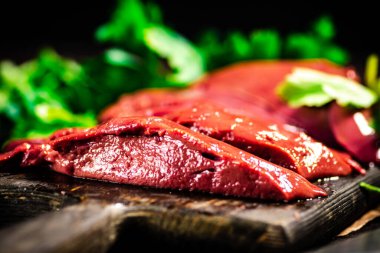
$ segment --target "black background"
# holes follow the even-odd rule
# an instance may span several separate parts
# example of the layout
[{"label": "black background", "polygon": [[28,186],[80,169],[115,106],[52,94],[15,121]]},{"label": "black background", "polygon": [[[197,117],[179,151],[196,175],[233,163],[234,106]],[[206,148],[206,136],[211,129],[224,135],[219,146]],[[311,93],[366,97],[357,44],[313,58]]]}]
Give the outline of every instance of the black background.
[{"label": "black background", "polygon": [[[279,3],[272,1],[244,1],[240,0],[218,1],[161,0],[156,2],[163,8],[166,22],[181,33],[191,38],[195,38],[203,28],[215,28],[225,31],[237,29],[247,31],[260,28],[276,28],[285,34],[292,31],[306,31],[312,22],[323,14],[327,14],[332,16],[337,27],[337,36],[336,41],[351,52],[352,62],[359,65],[363,63],[366,56],[371,53],[380,53],[380,21],[379,12],[373,5],[360,1],[352,5],[347,2],[343,4],[332,3],[327,1],[304,1],[300,3],[287,1]],[[113,8],[115,1],[75,1],[71,0],[61,1],[15,1],[9,2],[0,1],[0,59],[8,58],[18,61],[22,61],[34,56],[40,47],[50,46],[69,56],[79,57],[96,53],[100,48],[93,39],[93,33],[96,28],[107,20]]]}]

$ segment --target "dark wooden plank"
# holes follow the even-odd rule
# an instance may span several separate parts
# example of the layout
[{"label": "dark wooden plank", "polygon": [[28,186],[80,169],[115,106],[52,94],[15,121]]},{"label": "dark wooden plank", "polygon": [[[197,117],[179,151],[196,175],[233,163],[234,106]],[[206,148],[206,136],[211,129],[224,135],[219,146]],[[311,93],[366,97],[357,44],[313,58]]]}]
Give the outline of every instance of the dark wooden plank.
[{"label": "dark wooden plank", "polygon": [[[380,173],[377,168],[373,168],[364,176],[353,176],[341,178],[337,180],[322,180],[318,184],[329,192],[330,196],[326,198],[290,203],[272,203],[203,194],[169,191],[100,182],[96,181],[76,179],[45,170],[39,170],[17,174],[0,173],[0,199],[1,205],[0,216],[6,219],[8,207],[21,210],[31,208],[35,208],[46,211],[59,209],[65,206],[75,204],[80,206],[90,201],[102,201],[103,205],[111,205],[118,203],[127,208],[134,207],[134,211],[141,210],[146,214],[149,209],[149,215],[143,215],[131,227],[124,224],[131,224],[130,218],[123,218],[119,230],[116,241],[108,244],[110,250],[123,248],[127,236],[131,236],[131,230],[143,236],[148,230],[152,237],[159,235],[170,242],[194,242],[198,245],[218,247],[222,249],[248,251],[260,250],[271,251],[290,251],[312,246],[330,238],[349,225],[371,207],[378,199],[369,196],[359,188],[358,183],[364,181],[369,183],[380,184]],[[46,201],[26,201],[32,196],[45,196],[45,199],[52,199],[57,205],[46,205]],[[21,228],[26,224],[20,224],[19,228],[6,233],[10,235]],[[9,238],[0,236],[0,246]],[[54,218],[59,219],[61,212],[57,212]],[[30,212],[26,211],[26,217],[30,216]],[[23,196],[17,198],[13,196]]]},{"label": "dark wooden plank", "polygon": [[17,253],[26,252],[32,253],[51,252],[61,253],[72,252],[106,252],[114,241],[116,237],[118,225],[129,216],[148,216],[149,212],[142,211],[141,208],[129,207],[119,204],[112,205],[94,201],[90,201],[79,205],[68,207],[59,212],[45,214],[29,222],[5,230],[0,233],[1,243],[0,251]]}]

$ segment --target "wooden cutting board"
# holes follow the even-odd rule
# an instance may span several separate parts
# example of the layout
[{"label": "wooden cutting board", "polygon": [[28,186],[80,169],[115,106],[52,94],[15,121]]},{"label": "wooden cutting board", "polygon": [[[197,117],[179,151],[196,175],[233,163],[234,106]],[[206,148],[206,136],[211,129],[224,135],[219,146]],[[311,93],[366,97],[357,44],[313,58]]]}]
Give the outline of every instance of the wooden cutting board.
[{"label": "wooden cutting board", "polygon": [[329,193],[328,198],[324,198],[288,203],[274,203],[196,193],[162,190],[72,178],[46,170],[40,169],[18,173],[0,172],[0,224],[3,228],[0,233],[0,252],[118,252],[125,249],[133,250],[156,249],[165,245],[167,251],[180,249],[185,252],[214,251],[229,252],[233,251],[249,252],[254,251],[281,252],[305,249],[328,240],[348,226],[379,201],[378,196],[369,194],[361,189],[358,185],[360,181],[380,185],[380,171],[376,168],[371,168],[365,176],[360,175],[322,180],[316,183]]}]

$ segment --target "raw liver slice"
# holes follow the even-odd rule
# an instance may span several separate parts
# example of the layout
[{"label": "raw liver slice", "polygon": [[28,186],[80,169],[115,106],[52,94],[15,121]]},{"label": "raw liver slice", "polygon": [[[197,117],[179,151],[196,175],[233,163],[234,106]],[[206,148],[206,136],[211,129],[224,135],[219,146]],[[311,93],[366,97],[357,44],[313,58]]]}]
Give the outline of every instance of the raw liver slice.
[{"label": "raw liver slice", "polygon": [[104,109],[100,114],[98,118],[101,123],[116,117],[121,117],[141,115],[150,116],[161,116],[171,112],[176,109],[185,107],[193,103],[193,101],[203,97],[202,91],[185,89],[186,90],[162,88],[164,89],[146,89],[138,91],[134,93],[124,95],[115,103]]},{"label": "raw liver slice", "polygon": [[198,132],[205,134],[216,139],[221,140],[264,159],[297,172],[304,177],[308,179],[313,179],[331,176],[344,176],[350,174],[354,168],[362,174],[366,171],[346,155],[340,154],[332,150],[291,126],[282,124],[277,124],[260,119],[231,114],[212,104],[208,103],[201,103],[182,110],[177,111],[167,115],[165,117]]},{"label": "raw liver slice", "polygon": [[311,198],[322,196],[327,196],[325,192],[296,173],[268,162],[227,144],[198,133],[166,119],[154,117],[132,117],[128,118],[117,118],[91,129],[70,133],[61,136],[44,144],[22,144],[7,153],[0,155],[0,167],[10,161],[17,162],[25,167],[29,166],[28,161],[29,156],[33,166],[38,161],[41,165],[46,164],[56,171],[78,177],[90,178],[114,182],[164,188],[186,190],[194,190],[227,195],[273,200],[288,200]]},{"label": "raw liver slice", "polygon": [[238,94],[234,94],[220,93],[215,91],[213,94],[208,94],[198,88],[181,90],[168,88],[166,89],[146,89],[135,92],[135,93],[123,95],[117,102],[104,109],[100,114],[98,118],[100,123],[116,117],[124,117],[140,115],[149,116],[162,116],[188,107],[196,103],[205,103],[210,102],[222,107],[227,111],[237,114],[252,116],[260,115],[260,117],[271,121],[284,123],[283,118],[278,118],[269,111],[269,114],[267,108],[263,108],[252,103],[251,97],[245,97]]}]

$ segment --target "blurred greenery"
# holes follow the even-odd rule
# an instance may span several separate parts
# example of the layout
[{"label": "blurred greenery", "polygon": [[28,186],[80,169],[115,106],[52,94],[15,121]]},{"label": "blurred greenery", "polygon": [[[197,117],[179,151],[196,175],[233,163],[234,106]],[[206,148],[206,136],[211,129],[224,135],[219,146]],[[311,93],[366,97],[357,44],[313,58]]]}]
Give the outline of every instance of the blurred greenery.
[{"label": "blurred greenery", "polygon": [[286,38],[285,47],[285,56],[289,58],[301,59],[314,58],[324,58],[336,63],[342,65],[346,64],[349,60],[349,55],[345,50],[333,43],[333,40],[335,36],[335,29],[332,22],[331,17],[323,16],[315,22],[308,33],[299,33],[291,34]]},{"label": "blurred greenery", "polygon": [[260,30],[256,31],[253,31],[250,36],[250,40],[252,45],[253,51],[253,57],[257,59],[277,59],[280,57],[281,53],[281,48],[282,44],[279,33],[277,31],[273,30]]},{"label": "blurred greenery", "polygon": [[222,35],[218,31],[212,30],[205,31],[195,45],[197,46],[204,58],[207,71],[235,62],[245,60],[254,60],[299,59],[324,58],[341,65],[349,63],[349,56],[347,52],[333,42],[335,35],[335,29],[331,18],[327,16],[323,16],[314,22],[308,31],[304,32],[298,32],[282,37],[278,31],[274,29],[254,30],[249,33],[244,33],[239,31],[235,31]]},{"label": "blurred greenery", "polygon": [[[95,124],[95,114],[87,109],[91,104],[91,97],[87,96],[86,87],[84,83],[85,76],[82,67],[74,61],[63,58],[59,56],[52,50],[43,50],[36,59],[24,63],[18,66],[8,61],[4,61],[0,63],[0,74],[1,78],[0,95],[0,112],[1,116],[12,122],[13,127],[11,133],[11,138],[34,137],[45,136],[55,130],[64,127],[69,127],[80,126],[87,127]],[[7,124],[2,120],[1,123],[3,129]]]},{"label": "blurred greenery", "polygon": [[165,24],[161,10],[155,3],[136,0],[118,0],[114,11],[109,20],[95,31],[95,39],[106,48],[104,52],[80,62],[60,56],[53,49],[43,49],[36,58],[19,65],[6,61],[0,62],[0,143],[9,138],[45,136],[60,128],[77,126],[86,127],[96,125],[96,114],[108,104],[116,100],[121,94],[148,87],[186,87],[206,72],[234,62],[245,60],[292,58],[298,59],[311,58],[327,58],[339,64],[345,64],[349,60],[347,52],[334,43],[335,29],[330,17],[322,17],[313,24],[309,31],[281,36],[279,32],[273,29],[254,30],[249,33],[238,31],[221,34],[218,30],[205,30],[198,40],[191,42]]}]

